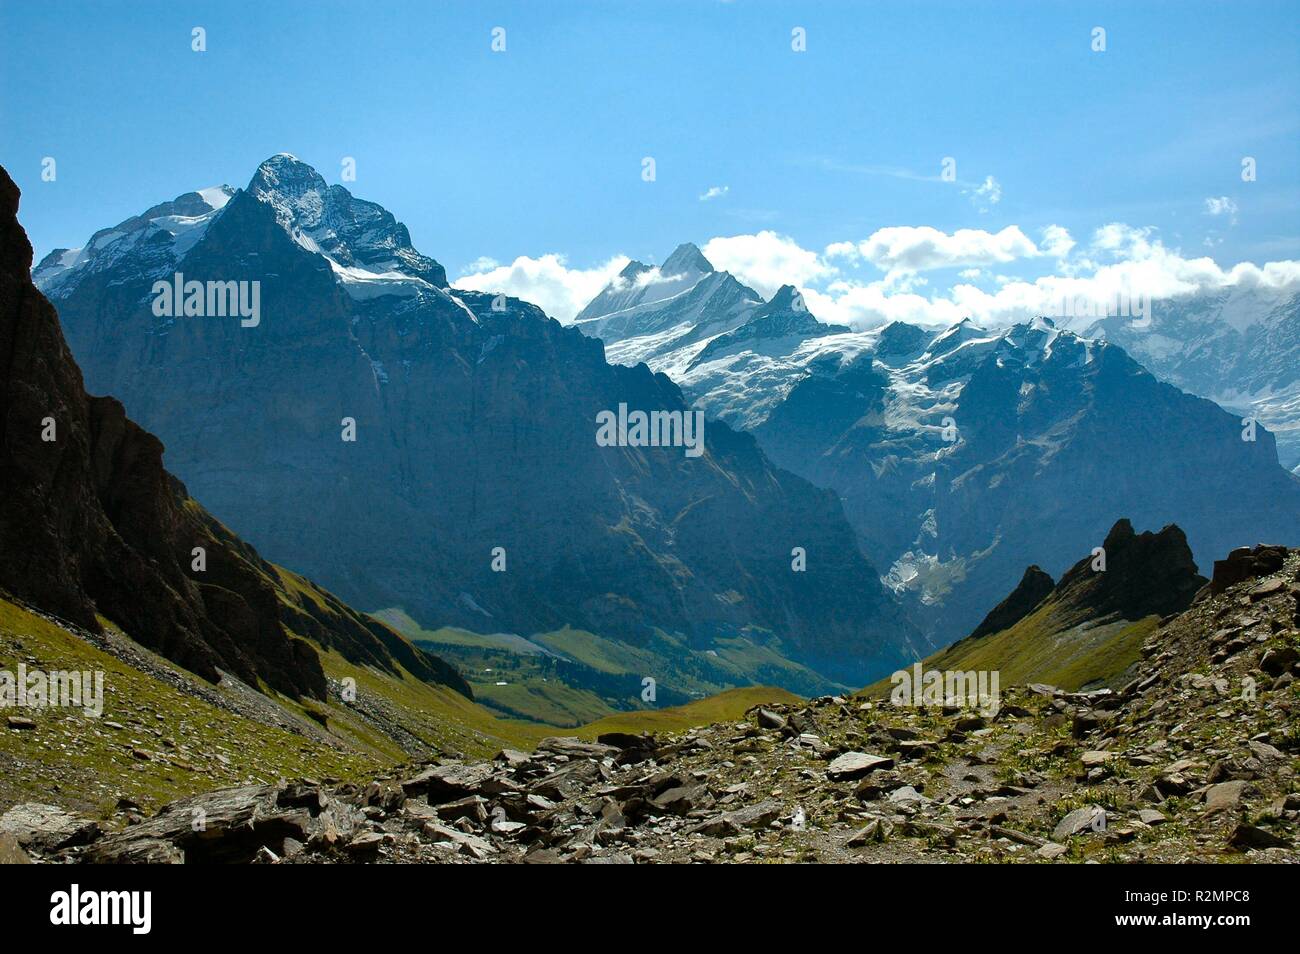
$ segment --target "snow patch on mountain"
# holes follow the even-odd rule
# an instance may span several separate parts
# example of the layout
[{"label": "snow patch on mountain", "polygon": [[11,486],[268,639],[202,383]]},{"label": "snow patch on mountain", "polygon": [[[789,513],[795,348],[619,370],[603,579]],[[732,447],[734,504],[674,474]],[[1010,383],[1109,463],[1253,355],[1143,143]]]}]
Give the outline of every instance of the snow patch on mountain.
[{"label": "snow patch on mountain", "polygon": [[214,211],[223,208],[237,191],[228,185],[221,185],[198,190],[200,196]]},{"label": "snow patch on mountain", "polygon": [[125,265],[149,277],[167,275],[203,237],[237,190],[223,185],[181,195],[169,202],[162,203],[111,228],[99,230],[81,249],[56,249],[38,263],[32,273],[34,284],[47,295],[76,284],[86,275]]},{"label": "snow patch on mountain", "polygon": [[368,300],[388,295],[408,297],[435,290],[435,286],[421,279],[396,271],[381,272],[353,266],[345,266],[326,255],[327,260],[336,278],[347,294],[355,300]]}]

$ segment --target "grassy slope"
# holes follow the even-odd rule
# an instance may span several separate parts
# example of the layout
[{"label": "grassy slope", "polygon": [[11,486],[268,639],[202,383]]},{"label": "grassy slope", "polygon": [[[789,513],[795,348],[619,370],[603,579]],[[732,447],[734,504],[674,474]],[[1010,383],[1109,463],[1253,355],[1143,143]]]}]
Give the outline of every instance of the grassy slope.
[{"label": "grassy slope", "polygon": [[[1159,623],[1154,616],[1139,621],[1117,620],[1077,624],[1050,596],[1040,607],[1010,628],[973,640],[963,640],[923,660],[924,669],[998,671],[1000,687],[1041,681],[1071,691],[1087,686],[1118,686],[1124,682],[1129,668],[1140,659],[1141,644]],[[863,694],[876,695],[892,687],[887,678],[864,689]]]},{"label": "grassy slope", "polygon": [[505,715],[561,727],[581,725],[616,711],[595,694],[554,681],[530,680],[526,682],[511,682],[504,686],[473,683],[476,697],[483,705]]},{"label": "grassy slope", "polygon": [[444,627],[434,630],[425,629],[400,609],[388,609],[372,614],[397,629],[422,648],[454,664],[472,687],[476,700],[503,717],[563,727],[578,726],[615,712],[615,707],[599,694],[556,677],[553,656],[548,649],[532,641],[510,634],[480,634],[453,627]]},{"label": "grassy slope", "polygon": [[[101,720],[89,719],[79,711],[58,708],[6,710],[1,714],[26,716],[38,722],[36,731],[14,731],[0,725],[0,805],[26,800],[57,801],[91,811],[110,812],[120,796],[150,807],[184,794],[250,781],[272,781],[282,776],[357,775],[375,769],[386,761],[380,753],[336,750],[279,728],[236,715],[135,668],[69,632],[0,599],[0,667],[14,674],[19,663],[43,670],[103,671],[105,708]],[[154,661],[188,684],[205,685],[195,677],[155,656]]]},{"label": "grassy slope", "polygon": [[792,704],[802,701],[799,697],[780,688],[763,686],[735,688],[682,706],[655,710],[617,713],[580,728],[574,734],[583,739],[595,739],[598,735],[608,732],[643,733],[675,733],[700,725],[741,720],[747,710],[754,706],[787,703]]},{"label": "grassy slope", "polygon": [[715,694],[739,684],[783,681],[806,684],[803,688],[810,694],[833,691],[842,688],[800,665],[785,658],[772,648],[742,637],[718,638],[709,652],[693,649],[683,641],[658,630],[645,647],[635,646],[566,627],[560,631],[534,636],[533,641],[551,650],[602,672],[654,676],[663,685],[673,685],[685,693],[702,696]]},{"label": "grassy slope", "polygon": [[785,690],[757,686],[734,690],[676,708],[620,713],[574,730],[501,718],[449,688],[423,683],[403,671],[395,675],[347,662],[340,654],[317,647],[330,680],[356,679],[360,709],[384,714],[378,721],[333,698],[327,703],[272,697],[288,715],[328,727],[329,738],[307,737],[254,717],[235,714],[203,697],[204,692],[237,699],[249,694],[211,685],[138,646],[132,648],[159,670],[157,675],[138,669],[75,634],[0,599],[0,668],[16,673],[19,662],[38,670],[104,671],[105,711],[98,721],[76,710],[46,709],[0,710],[0,714],[35,718],[36,731],[10,730],[0,721],[0,809],[24,800],[54,802],[96,815],[109,816],[119,798],[129,798],[151,811],[170,799],[223,786],[294,778],[331,776],[364,780],[412,757],[394,738],[394,725],[442,754],[486,759],[505,746],[527,750],[547,735],[570,734],[592,739],[604,731],[671,732],[710,722],[737,720],[753,704],[794,700]]},{"label": "grassy slope", "polygon": [[369,614],[415,640],[470,648],[511,650],[523,653],[542,653],[543,649],[530,641],[512,634],[481,634],[455,627],[444,627],[434,630],[425,629],[400,608],[391,608]]},{"label": "grassy slope", "polygon": [[332,738],[321,740],[231,712],[201,697],[205,691],[240,698],[234,691],[210,685],[164,659],[137,647],[137,651],[193,693],[134,667],[77,636],[9,602],[0,599],[0,668],[15,674],[19,663],[41,670],[103,671],[105,708],[101,720],[86,718],[79,710],[45,709],[0,710],[0,714],[32,717],[39,724],[35,732],[10,730],[0,722],[0,806],[26,800],[53,800],[98,812],[109,811],[120,796],[149,807],[186,794],[234,784],[274,781],[281,778],[333,776],[361,779],[412,757],[385,729],[396,724],[436,752],[485,758],[504,747],[529,748],[556,729],[501,719],[447,687],[426,684],[403,672],[396,676],[347,662],[339,653],[319,649],[326,674],[333,680],[355,678],[359,700],[386,715],[379,725],[333,697],[328,703],[271,696],[291,716],[307,716],[314,727],[323,717]]},{"label": "grassy slope", "polygon": [[810,695],[846,689],[783,657],[777,650],[743,637],[719,638],[709,650],[695,649],[679,638],[656,630],[644,645],[634,645],[570,627],[526,638],[506,633],[481,634],[453,627],[425,629],[399,608],[390,608],[373,613],[425,649],[455,664],[472,686],[477,700],[502,716],[573,728],[622,712],[651,709],[640,700],[643,676],[653,676],[659,685],[661,706],[682,705],[738,686],[785,684]]}]

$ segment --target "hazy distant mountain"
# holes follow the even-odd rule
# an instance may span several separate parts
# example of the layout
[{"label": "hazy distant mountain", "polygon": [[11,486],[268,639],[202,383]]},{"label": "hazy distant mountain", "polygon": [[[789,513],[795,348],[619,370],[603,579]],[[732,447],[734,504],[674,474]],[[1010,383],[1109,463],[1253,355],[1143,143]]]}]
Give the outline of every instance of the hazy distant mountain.
[{"label": "hazy distant mountain", "polygon": [[821,356],[754,433],[775,461],[839,492],[871,558],[889,569],[896,586],[918,590],[935,615],[934,632],[942,640],[970,631],[983,611],[1009,590],[1027,563],[1058,573],[1087,545],[1098,545],[1118,515],[1156,526],[1178,522],[1202,563],[1234,547],[1266,541],[1300,541],[1300,481],[1278,465],[1273,436],[1261,427],[1254,442],[1245,441],[1235,416],[1156,380],[1114,344],[1077,337],[1040,320],[991,333],[964,322],[938,337],[919,354],[856,352],[862,341],[852,335],[842,365],[828,359],[835,338],[820,339]]},{"label": "hazy distant mountain", "polygon": [[[34,273],[58,308],[91,388],[113,392],[166,442],[168,464],[226,521],[278,560],[300,568],[365,608],[403,606],[425,625],[454,624],[482,632],[537,632],[568,625],[642,644],[658,631],[679,635],[695,653],[728,652],[717,640],[742,638],[765,644],[834,678],[858,682],[905,656],[912,631],[858,547],[835,496],[771,465],[750,436],[710,422],[701,457],[689,457],[681,447],[597,446],[597,413],[620,408],[686,412],[682,394],[666,376],[606,363],[601,344],[518,300],[448,289],[441,265],[411,248],[407,231],[380,207],[354,198],[288,155],[263,163],[246,189],[195,193],[93,237],[86,250],[49,257]],[[254,327],[231,318],[155,315],[153,284],[180,272],[186,281],[259,281],[261,317]],[[694,247],[683,247],[666,262],[699,286],[739,284],[714,272]],[[791,569],[796,546],[808,553],[806,571]],[[355,442],[342,440],[344,418],[355,421]]]},{"label": "hazy distant mountain", "polygon": [[1123,317],[1108,317],[1093,324],[1085,333],[1117,342],[1156,375],[1188,391],[1210,399],[1243,416],[1252,414],[1276,435],[1281,464],[1300,473],[1300,288],[1278,290],[1235,288],[1219,292],[1153,301],[1150,323]]}]

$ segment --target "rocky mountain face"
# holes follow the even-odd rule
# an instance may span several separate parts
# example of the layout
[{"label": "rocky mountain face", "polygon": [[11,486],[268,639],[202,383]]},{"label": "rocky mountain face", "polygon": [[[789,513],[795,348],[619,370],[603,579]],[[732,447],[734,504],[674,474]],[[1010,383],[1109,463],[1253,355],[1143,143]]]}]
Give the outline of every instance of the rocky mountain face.
[{"label": "rocky mountain face", "polygon": [[[203,509],[162,465],[163,443],[128,418],[116,398],[88,396],[52,305],[31,283],[32,248],[17,220],[19,192],[7,173],[0,169],[0,411],[4,438],[0,447],[0,587],[10,595],[96,634],[105,617],[139,643],[211,681],[227,672],[251,686],[265,685],[292,696],[324,697],[327,683],[319,658],[308,639],[358,661],[393,670],[400,664],[418,678],[447,683],[468,694],[468,686],[444,663],[417,650],[389,627],[353,611],[328,593],[270,564]],[[140,244],[151,261],[157,254],[150,227],[133,220],[118,228],[120,240]],[[201,212],[201,198],[192,194],[154,210],[165,219]],[[84,259],[86,267],[99,267],[102,252]]]},{"label": "rocky mountain face", "polygon": [[915,597],[915,612],[936,648],[971,632],[988,608],[1012,589],[1028,562],[1059,574],[1073,563],[1080,549],[1099,545],[1118,516],[1127,515],[1144,526],[1178,523],[1202,564],[1228,549],[1267,536],[1300,543],[1300,484],[1278,464],[1275,437],[1262,426],[1246,441],[1239,418],[1157,380],[1113,342],[1082,337],[1040,319],[1005,329],[986,330],[967,319],[938,334],[898,322],[873,331],[845,333],[807,323],[797,334],[737,340],[742,328],[650,359],[650,366],[671,374],[695,406],[754,435],[772,461],[838,493],[868,557],[899,592]]},{"label": "rocky mountain face", "polygon": [[1099,619],[1113,614],[1129,620],[1138,620],[1151,615],[1162,617],[1180,612],[1187,608],[1207,580],[1199,575],[1184,533],[1176,525],[1170,525],[1157,532],[1136,533],[1130,521],[1122,518],[1108,533],[1102,545],[1102,554],[1083,558],[1064,574],[1053,592],[1059,603],[1070,605],[1081,619]]},{"label": "rocky mountain face", "polygon": [[279,154],[260,165],[247,190],[260,201],[273,207],[277,223],[305,247],[318,249],[333,266],[342,269],[359,268],[371,275],[394,274],[418,279],[436,287],[447,288],[446,273],[442,265],[413,249],[408,231],[391,213],[377,204],[358,199],[340,185],[328,186],[320,176],[288,154]]},{"label": "rocky mountain face", "polygon": [[[130,827],[110,829],[50,806],[18,805],[0,817],[0,839],[11,838],[10,850],[51,861],[323,863],[340,862],[554,863],[933,862],[1300,862],[1300,798],[1294,782],[1300,759],[1294,712],[1300,653],[1300,551],[1261,546],[1223,561],[1223,586],[1204,588],[1193,606],[1155,626],[1142,641],[1132,676],[1115,690],[1067,691],[1044,683],[1004,685],[988,708],[896,702],[889,692],[752,708],[743,719],[665,736],[611,732],[593,741],[546,738],[530,753],[505,749],[490,761],[443,760],[404,766],[367,782],[328,785],[307,781],[226,789],[179,801]],[[1128,554],[1105,572],[1125,576],[1116,590],[1131,593],[1150,583],[1128,576],[1178,549],[1174,533],[1133,536],[1117,527],[1115,550]],[[202,838],[188,824],[198,810],[209,820]],[[1172,594],[1153,598],[1156,605],[1183,599]]]},{"label": "rocky mountain face", "polygon": [[1235,287],[1229,290],[1154,301],[1149,321],[1113,316],[1097,320],[1084,333],[1118,343],[1153,373],[1187,391],[1208,398],[1242,416],[1252,416],[1276,435],[1280,462],[1300,474],[1300,290],[1293,286],[1279,289]]},{"label": "rocky mountain face", "polygon": [[[97,239],[99,254],[52,274],[35,273],[58,308],[91,387],[113,391],[167,444],[167,461],[197,495],[271,558],[305,571],[353,604],[375,609],[400,605],[426,626],[453,624],[479,632],[539,633],[568,625],[643,645],[657,631],[679,634],[702,653],[720,636],[745,635],[844,682],[861,683],[906,655],[913,631],[861,553],[835,496],[771,465],[750,436],[713,421],[705,427],[703,455],[689,457],[680,446],[599,446],[597,413],[619,409],[686,413],[680,390],[663,375],[607,363],[601,343],[515,299],[446,288],[438,264],[410,248],[406,231],[377,206],[354,199],[290,156],[265,162],[250,182],[177,239],[168,219],[119,237]],[[260,282],[260,321],[253,327],[231,317],[157,315],[152,287],[180,272],[187,281]],[[708,264],[688,248],[664,263],[694,276]],[[792,569],[795,548],[807,553],[806,569]]]}]

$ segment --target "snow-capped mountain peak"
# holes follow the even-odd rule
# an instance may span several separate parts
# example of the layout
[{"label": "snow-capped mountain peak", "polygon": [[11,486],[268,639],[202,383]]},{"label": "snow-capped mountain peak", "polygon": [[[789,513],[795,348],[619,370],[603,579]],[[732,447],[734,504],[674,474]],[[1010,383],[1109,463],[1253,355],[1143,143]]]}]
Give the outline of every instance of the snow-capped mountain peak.
[{"label": "snow-capped mountain peak", "polygon": [[687,242],[679,245],[665,261],[660,270],[664,276],[674,276],[690,274],[702,275],[714,272],[714,267],[695,244]]},{"label": "snow-capped mountain peak", "polygon": [[[324,255],[350,293],[365,287],[401,293],[404,279],[440,288],[447,287],[445,271],[439,263],[413,249],[407,228],[381,205],[356,198],[343,185],[329,185],[315,169],[290,154],[282,152],[263,161],[249,183],[248,193],[273,208],[277,221],[300,245]],[[409,281],[408,294],[418,290],[418,285]]]},{"label": "snow-capped mountain peak", "polygon": [[[634,314],[670,306],[673,300],[696,288],[701,282],[725,273],[718,273],[695,244],[683,243],[672,252],[658,268],[633,260],[576,316],[575,321],[585,333],[612,341],[646,332],[651,329],[645,322],[634,318]],[[663,325],[652,321],[657,330]]]},{"label": "snow-capped mountain peak", "polygon": [[356,300],[393,295],[406,297],[448,288],[443,266],[413,248],[408,230],[380,205],[356,198],[341,185],[329,185],[314,168],[288,153],[280,153],[261,163],[244,192],[227,185],[204,188],[160,204],[109,229],[99,230],[82,249],[55,249],[32,270],[35,284],[48,294],[73,287],[90,274],[113,268],[138,277],[160,277],[182,268],[182,260],[202,240],[214,222],[242,202],[256,201],[272,207],[277,224],[301,247],[326,259],[337,282]]},{"label": "snow-capped mountain peak", "polygon": [[809,310],[800,292],[793,285],[784,285],[742,325],[715,337],[697,354],[691,363],[691,367],[713,359],[731,349],[742,347],[784,354],[795,344],[806,339],[838,334],[847,334],[852,330],[845,326],[823,324]]},{"label": "snow-capped mountain peak", "polygon": [[988,337],[989,333],[967,316],[954,324],[934,338],[927,349],[930,354],[937,355],[952,351],[969,341]]}]

